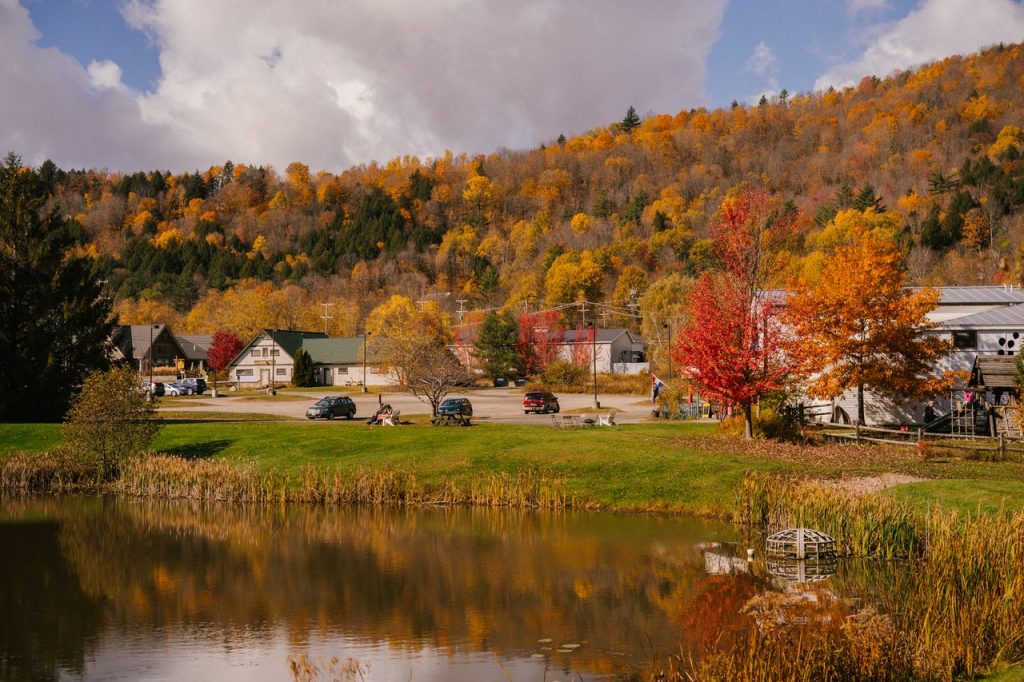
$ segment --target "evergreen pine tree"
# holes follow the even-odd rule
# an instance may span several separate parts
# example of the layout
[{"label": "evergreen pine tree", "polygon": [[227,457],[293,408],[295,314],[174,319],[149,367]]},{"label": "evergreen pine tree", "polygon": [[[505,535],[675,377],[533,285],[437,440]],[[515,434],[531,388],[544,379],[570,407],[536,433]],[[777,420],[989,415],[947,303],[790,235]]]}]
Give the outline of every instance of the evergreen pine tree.
[{"label": "evergreen pine tree", "polygon": [[493,378],[508,377],[522,366],[522,362],[515,348],[518,337],[518,324],[509,312],[499,314],[491,312],[485,319],[481,326],[475,349],[475,355],[480,360],[485,374]]},{"label": "evergreen pine tree", "polygon": [[0,421],[56,419],[64,415],[71,398],[89,372],[107,367],[109,341],[113,326],[110,320],[111,304],[93,271],[91,259],[73,254],[84,238],[76,222],[63,218],[54,207],[48,211],[44,208],[50,193],[45,182],[36,172],[22,166],[20,159],[11,152],[0,166],[0,291],[6,292],[0,299],[0,346],[4,349],[0,366]]},{"label": "evergreen pine tree", "polygon": [[313,362],[309,353],[300,348],[295,352],[292,380],[293,385],[299,387],[307,387],[315,385],[313,366]]},{"label": "evergreen pine tree", "polygon": [[641,125],[641,121],[633,106],[630,106],[623,120],[621,121],[620,126],[623,132],[630,133]]}]

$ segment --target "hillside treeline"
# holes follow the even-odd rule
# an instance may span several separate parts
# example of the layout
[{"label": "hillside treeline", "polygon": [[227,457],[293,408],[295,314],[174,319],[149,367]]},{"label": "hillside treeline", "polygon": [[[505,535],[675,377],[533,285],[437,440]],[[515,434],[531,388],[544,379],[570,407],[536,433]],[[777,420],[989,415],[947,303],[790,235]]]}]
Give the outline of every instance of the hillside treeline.
[{"label": "hillside treeline", "polygon": [[1024,56],[1021,45],[995,47],[968,57],[957,56],[884,78],[865,77],[856,88],[793,95],[784,91],[755,105],[637,117],[632,108],[621,121],[572,137],[559,136],[537,149],[470,156],[447,153],[436,159],[401,158],[355,167],[338,174],[314,172],[298,160],[282,170],[230,162],[179,176],[157,170],[124,174],[93,170],[61,170],[49,161],[37,169],[59,209],[81,226],[97,272],[113,293],[123,322],[162,321],[197,333],[228,327],[292,326],[355,334],[368,310],[395,293],[438,302],[445,307],[535,309],[586,299],[626,308],[654,289],[665,299],[679,294],[691,277],[716,266],[706,229],[726,193],[741,184],[767,190],[799,229],[784,247],[790,277],[814,261],[818,235],[839,211],[851,208],[896,214],[910,282],[918,284],[974,284],[1020,282],[1024,228],[1024,133]]}]

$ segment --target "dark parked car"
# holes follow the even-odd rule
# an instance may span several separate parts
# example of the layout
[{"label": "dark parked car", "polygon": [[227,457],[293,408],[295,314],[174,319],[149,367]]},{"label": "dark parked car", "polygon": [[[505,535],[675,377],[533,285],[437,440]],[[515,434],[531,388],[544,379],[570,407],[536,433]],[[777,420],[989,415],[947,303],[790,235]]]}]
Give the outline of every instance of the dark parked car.
[{"label": "dark parked car", "polygon": [[559,412],[560,408],[557,397],[550,392],[534,391],[524,394],[523,405],[524,413],[528,414],[532,412],[538,413]]},{"label": "dark parked car", "polygon": [[165,384],[161,382],[155,382],[149,385],[149,391],[150,395],[158,397],[165,395]]},{"label": "dark parked car", "polygon": [[199,395],[203,394],[207,388],[207,382],[202,378],[186,378],[176,382],[186,387],[191,389],[192,393]]},{"label": "dark parked car", "polygon": [[452,417],[456,416],[469,417],[473,415],[473,409],[470,400],[466,398],[446,398],[438,407],[437,413],[439,417]]},{"label": "dark parked car", "polygon": [[356,407],[354,401],[350,398],[346,396],[328,396],[323,398],[306,410],[306,418],[311,419],[321,418],[328,419],[333,419],[336,417],[344,417],[347,419],[352,419],[356,412]]}]

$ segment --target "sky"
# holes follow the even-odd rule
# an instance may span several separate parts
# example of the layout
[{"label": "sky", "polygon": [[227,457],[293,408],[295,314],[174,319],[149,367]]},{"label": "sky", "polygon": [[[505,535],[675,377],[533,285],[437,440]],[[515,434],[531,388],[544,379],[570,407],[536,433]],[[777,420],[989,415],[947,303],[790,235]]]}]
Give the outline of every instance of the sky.
[{"label": "sky", "polygon": [[191,171],[230,161],[283,169],[294,160],[328,172],[405,155],[438,157],[448,150],[472,154],[531,148],[620,120],[631,105],[642,115],[755,102],[782,89],[797,93],[855,84],[866,75],[880,75],[995,44],[1024,41],[1024,0],[492,0],[0,0],[0,154],[12,150],[33,167],[48,158],[64,168]]}]

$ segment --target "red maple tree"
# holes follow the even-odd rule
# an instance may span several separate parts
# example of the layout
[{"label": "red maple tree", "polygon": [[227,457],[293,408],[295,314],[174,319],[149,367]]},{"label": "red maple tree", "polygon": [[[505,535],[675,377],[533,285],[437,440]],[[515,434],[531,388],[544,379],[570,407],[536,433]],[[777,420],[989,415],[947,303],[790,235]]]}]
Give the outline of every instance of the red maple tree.
[{"label": "red maple tree", "polygon": [[243,343],[239,336],[231,332],[221,330],[214,333],[207,355],[207,364],[211,371],[211,376],[216,390],[218,375],[223,372],[242,349]]},{"label": "red maple tree", "polygon": [[710,230],[722,269],[704,273],[692,292],[689,305],[689,320],[680,332],[674,350],[674,356],[692,382],[706,394],[728,405],[743,408],[746,438],[752,438],[752,406],[765,392],[781,387],[796,365],[785,351],[787,333],[779,318],[776,302],[764,288],[779,271],[775,258],[779,246],[790,234],[792,221],[764,191],[743,189],[725,200]]},{"label": "red maple tree", "polygon": [[537,313],[524,313],[518,317],[519,336],[516,345],[516,350],[524,364],[523,371],[530,376],[539,373],[557,357],[563,342],[563,328],[559,313],[555,311],[545,311]]}]

